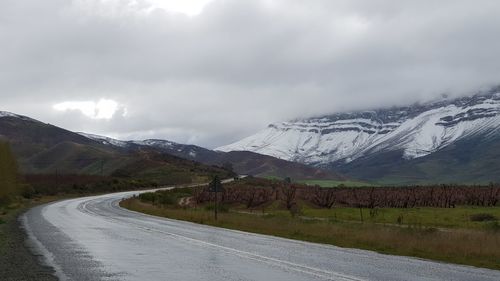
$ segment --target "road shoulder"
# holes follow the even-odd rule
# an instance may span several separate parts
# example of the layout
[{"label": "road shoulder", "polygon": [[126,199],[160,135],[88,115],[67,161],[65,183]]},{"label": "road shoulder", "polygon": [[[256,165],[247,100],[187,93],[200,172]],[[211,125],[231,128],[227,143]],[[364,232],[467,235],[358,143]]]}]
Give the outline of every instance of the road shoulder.
[{"label": "road shoulder", "polygon": [[21,211],[17,211],[15,215],[10,216],[3,225],[0,226],[0,230],[4,240],[2,249],[0,249],[0,265],[1,279],[5,281],[53,281],[58,280],[54,275],[54,270],[51,268],[43,265],[40,257],[34,254],[29,247],[27,243],[27,235],[22,226],[20,219],[19,219],[26,210]]}]

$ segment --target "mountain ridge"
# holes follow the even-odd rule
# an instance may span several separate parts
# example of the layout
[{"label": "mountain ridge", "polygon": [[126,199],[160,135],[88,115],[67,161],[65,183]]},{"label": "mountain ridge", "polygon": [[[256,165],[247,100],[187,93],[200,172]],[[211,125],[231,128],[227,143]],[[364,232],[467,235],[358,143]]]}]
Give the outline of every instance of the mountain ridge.
[{"label": "mountain ridge", "polygon": [[[500,88],[495,88],[488,92],[477,94],[472,96],[408,106],[340,113],[318,117],[300,119],[272,124],[262,131],[234,143],[215,149],[221,151],[251,151],[318,167],[330,167],[351,176],[367,180],[379,180],[391,174],[392,166],[417,162],[417,159],[431,159],[433,154],[446,148],[450,149],[457,142],[475,138],[477,143],[483,139],[496,138],[500,133]],[[387,166],[387,171],[377,171],[383,176],[367,175],[365,169],[374,170],[369,159],[377,159],[373,164]],[[423,176],[418,180],[429,180],[428,176]],[[466,147],[460,146],[462,151],[467,151]],[[492,174],[492,179],[500,179]],[[493,143],[486,142],[489,146]],[[439,180],[439,176],[434,179]]]}]

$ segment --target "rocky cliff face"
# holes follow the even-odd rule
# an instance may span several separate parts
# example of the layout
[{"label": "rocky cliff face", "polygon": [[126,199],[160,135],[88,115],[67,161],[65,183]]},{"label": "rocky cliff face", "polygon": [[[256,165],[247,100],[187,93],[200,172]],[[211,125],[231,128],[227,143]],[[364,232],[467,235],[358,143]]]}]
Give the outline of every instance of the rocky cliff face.
[{"label": "rocky cliff face", "polygon": [[424,157],[468,139],[483,139],[494,138],[499,134],[500,122],[500,91],[491,91],[490,93],[450,100],[445,100],[424,104],[367,111],[341,113],[316,118],[304,119],[272,124],[262,131],[235,143],[217,149],[221,151],[251,151],[293,161],[320,166],[341,167],[361,159],[372,158],[382,155],[391,155],[390,161],[394,161],[394,155],[404,160],[411,160]]}]

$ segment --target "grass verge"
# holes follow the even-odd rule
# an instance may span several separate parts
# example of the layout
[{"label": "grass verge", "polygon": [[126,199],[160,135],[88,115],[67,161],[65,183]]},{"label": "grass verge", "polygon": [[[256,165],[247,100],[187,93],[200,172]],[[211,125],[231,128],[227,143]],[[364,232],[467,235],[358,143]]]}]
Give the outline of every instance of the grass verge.
[{"label": "grass verge", "polygon": [[[362,208],[363,220],[370,223],[387,224],[397,224],[405,226],[414,227],[424,226],[428,227],[464,229],[491,229],[500,217],[500,207],[457,206],[456,208],[432,208],[428,207],[416,208],[378,208],[372,209],[366,208]],[[361,222],[360,210],[357,208],[347,208],[347,207],[327,209],[323,208],[310,208],[306,206],[303,209],[303,215],[308,217],[342,221]],[[490,215],[492,219],[483,221],[479,220],[473,221],[472,217],[484,214]]]},{"label": "grass verge", "polygon": [[468,229],[450,229],[446,231],[441,231],[435,228],[417,226],[413,227],[398,227],[390,225],[382,225],[374,223],[357,223],[326,220],[315,220],[295,218],[283,213],[257,215],[234,212],[221,213],[218,222],[214,220],[213,213],[205,208],[191,208],[161,207],[143,202],[136,198],[131,198],[120,203],[121,207],[148,214],[220,227],[301,240],[334,245],[343,247],[364,249],[376,251],[381,253],[417,257],[453,263],[470,265],[495,269],[500,269],[500,232]]}]

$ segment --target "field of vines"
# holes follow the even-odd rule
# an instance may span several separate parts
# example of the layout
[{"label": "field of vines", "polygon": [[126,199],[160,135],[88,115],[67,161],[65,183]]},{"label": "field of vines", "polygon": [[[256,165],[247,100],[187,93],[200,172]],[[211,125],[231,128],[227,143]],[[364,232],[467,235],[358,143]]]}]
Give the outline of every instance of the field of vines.
[{"label": "field of vines", "polygon": [[[308,202],[322,208],[343,207],[370,208],[409,208],[420,207],[453,208],[457,206],[471,206],[494,207],[499,205],[500,195],[500,185],[492,184],[486,186],[444,185],[384,187],[350,188],[324,188],[317,186],[309,186],[284,182],[259,179],[244,179],[225,186],[224,192],[219,193],[218,198],[221,202],[229,204],[243,204],[248,208],[254,207],[279,200],[288,209],[292,208],[298,202]],[[197,203],[213,201],[215,194],[210,192],[205,188],[198,188],[194,194],[194,198]]]}]

